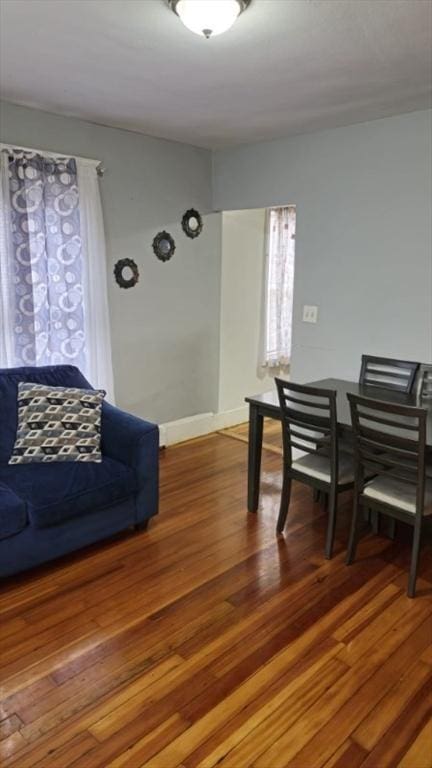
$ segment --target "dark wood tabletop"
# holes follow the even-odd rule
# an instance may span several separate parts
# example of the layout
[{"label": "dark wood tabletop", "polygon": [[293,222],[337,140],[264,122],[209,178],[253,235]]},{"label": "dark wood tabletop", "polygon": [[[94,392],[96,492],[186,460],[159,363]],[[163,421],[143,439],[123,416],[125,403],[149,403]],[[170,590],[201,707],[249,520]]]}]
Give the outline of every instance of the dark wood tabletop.
[{"label": "dark wood tabletop", "polygon": [[[420,407],[428,409],[427,432],[427,447],[432,449],[432,401],[418,403],[415,395],[409,395],[395,391],[363,386],[358,383],[344,380],[330,378],[308,383],[310,386],[329,389],[337,392],[337,417],[338,425],[343,429],[351,431],[351,420],[349,404],[346,394],[351,393],[389,402]],[[247,397],[246,402],[260,407],[267,413],[263,414],[278,419],[280,415],[278,396],[276,390],[259,395]]]}]

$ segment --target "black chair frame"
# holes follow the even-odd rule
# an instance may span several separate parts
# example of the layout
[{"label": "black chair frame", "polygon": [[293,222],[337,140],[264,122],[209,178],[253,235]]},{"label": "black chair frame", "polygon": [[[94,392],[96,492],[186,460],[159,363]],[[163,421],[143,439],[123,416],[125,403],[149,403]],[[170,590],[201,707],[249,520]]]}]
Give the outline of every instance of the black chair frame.
[{"label": "black chair frame", "polygon": [[[408,586],[408,595],[413,598],[415,594],[422,529],[425,519],[424,514],[427,410],[410,406],[404,406],[355,395],[348,393],[353,429],[355,478],[353,512],[347,556],[347,565],[354,561],[359,535],[360,507],[368,508],[379,514],[382,513],[396,521],[404,522],[414,528],[411,562]],[[375,479],[381,476],[386,478],[393,477],[416,487],[416,505],[415,514],[364,494],[365,487],[372,477]],[[386,432],[381,427],[388,427]]]},{"label": "black chair frame", "polygon": [[[339,471],[338,436],[336,398],[336,391],[300,385],[276,378],[275,382],[277,387],[281,412],[283,447],[283,483],[279,515],[277,525],[277,533],[281,534],[285,526],[291,495],[291,486],[293,479],[311,487],[316,491],[328,496],[328,523],[325,550],[326,559],[332,558],[337,510],[337,494],[353,487],[353,483],[338,483]],[[292,449],[312,454],[319,453],[328,457],[330,462],[330,483],[293,468]],[[301,410],[298,406],[308,409],[308,411]]]}]

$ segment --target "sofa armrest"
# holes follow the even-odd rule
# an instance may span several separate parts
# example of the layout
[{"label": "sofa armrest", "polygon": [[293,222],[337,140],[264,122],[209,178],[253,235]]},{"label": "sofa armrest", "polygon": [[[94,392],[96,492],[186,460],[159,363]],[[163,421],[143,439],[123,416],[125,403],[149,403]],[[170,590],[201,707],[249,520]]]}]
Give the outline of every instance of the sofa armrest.
[{"label": "sofa armrest", "polygon": [[136,501],[136,523],[141,522],[158,513],[159,430],[157,425],[143,420],[105,402],[102,411],[102,453],[129,466],[134,470],[137,484]]}]

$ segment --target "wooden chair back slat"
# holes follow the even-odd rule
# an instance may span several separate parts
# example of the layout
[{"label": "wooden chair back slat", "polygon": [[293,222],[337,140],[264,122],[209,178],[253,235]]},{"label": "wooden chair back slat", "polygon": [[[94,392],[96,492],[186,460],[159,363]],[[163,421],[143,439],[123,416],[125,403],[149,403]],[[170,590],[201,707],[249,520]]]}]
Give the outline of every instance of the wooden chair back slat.
[{"label": "wooden chair back slat", "polygon": [[[398,447],[402,449],[407,448],[405,449],[410,450],[410,443],[415,442],[411,438],[403,437],[399,435],[387,432],[385,433],[386,447],[387,449],[390,446]],[[369,428],[364,426],[360,426],[359,429],[360,434],[364,437],[377,440],[377,429]]]},{"label": "wooden chair back slat", "polygon": [[329,433],[331,430],[329,426],[329,417],[321,416],[317,416],[311,413],[296,410],[291,408],[285,407],[282,413],[285,418],[289,418],[291,423],[306,429],[317,430],[321,430],[324,432]]},{"label": "wooden chair back slat", "polygon": [[[367,412],[363,410],[359,410],[359,416],[364,419],[375,423],[394,428],[395,429],[399,429],[400,425],[400,421],[386,418]],[[418,427],[416,423],[412,423],[407,422],[403,427],[408,431],[417,431]],[[391,434],[390,432],[387,434]]]},{"label": "wooden chair back slat", "polygon": [[401,448],[390,445],[386,441],[385,445],[379,438],[373,439],[367,438],[360,435],[359,440],[360,444],[367,450],[369,449],[381,454],[385,450],[386,456],[393,457],[396,462],[406,460],[409,462],[416,458],[417,452],[408,450],[405,448]]},{"label": "wooden chair back slat", "polygon": [[327,410],[328,412],[328,404],[315,402],[313,403],[309,400],[304,400],[297,398],[295,398],[286,393],[284,393],[285,402],[291,402],[309,408]]}]

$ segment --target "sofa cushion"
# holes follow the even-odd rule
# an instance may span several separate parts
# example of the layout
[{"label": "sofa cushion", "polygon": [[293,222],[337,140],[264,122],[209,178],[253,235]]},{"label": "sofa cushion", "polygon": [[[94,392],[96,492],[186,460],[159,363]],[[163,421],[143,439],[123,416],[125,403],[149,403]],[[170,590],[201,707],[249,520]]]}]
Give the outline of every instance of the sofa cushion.
[{"label": "sofa cushion", "polygon": [[52,464],[26,464],[0,467],[0,481],[10,488],[27,503],[30,521],[33,526],[40,528],[57,524],[69,519],[87,514],[132,496],[136,490],[136,481],[134,471],[122,463],[104,456],[101,463],[80,463],[68,462]]},{"label": "sofa cushion", "polygon": [[18,533],[26,526],[27,522],[26,503],[18,496],[6,485],[0,483],[0,539],[6,538]]},{"label": "sofa cushion", "polygon": [[42,462],[47,463],[70,461],[89,462],[101,462],[101,420],[102,402],[106,392],[100,390],[65,387],[53,387],[43,384],[18,382],[18,421],[17,436],[9,463],[18,464]]},{"label": "sofa cushion", "polygon": [[0,465],[7,464],[12,453],[16,435],[18,410],[17,401],[19,382],[31,382],[53,386],[75,387],[91,389],[90,385],[76,366],[60,365],[58,366],[20,367],[0,370]]}]

